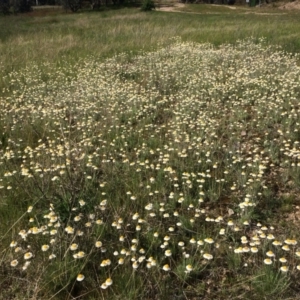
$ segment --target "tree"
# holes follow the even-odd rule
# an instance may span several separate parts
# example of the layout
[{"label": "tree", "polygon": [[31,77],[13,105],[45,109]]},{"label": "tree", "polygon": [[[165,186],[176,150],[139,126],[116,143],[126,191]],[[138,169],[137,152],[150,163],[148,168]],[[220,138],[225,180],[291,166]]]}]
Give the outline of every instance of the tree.
[{"label": "tree", "polygon": [[17,12],[23,13],[32,11],[31,1],[29,0],[21,0],[17,1],[18,3],[18,7]]},{"label": "tree", "polygon": [[62,0],[62,4],[65,9],[68,10],[66,9],[71,9],[72,12],[77,12],[82,6],[82,0]]},{"label": "tree", "polygon": [[101,5],[101,0],[90,0],[91,9],[94,10],[100,9]]},{"label": "tree", "polygon": [[150,11],[154,9],[155,9],[155,5],[153,1],[154,0],[143,0],[141,8],[142,11]]},{"label": "tree", "polygon": [[72,12],[77,12],[82,6],[82,0],[67,0],[69,7],[70,8]]},{"label": "tree", "polygon": [[11,13],[10,11],[11,5],[10,0],[0,0],[0,12],[6,15]]},{"label": "tree", "polygon": [[17,13],[23,13],[32,11],[31,0],[0,0],[0,12],[4,14]]}]

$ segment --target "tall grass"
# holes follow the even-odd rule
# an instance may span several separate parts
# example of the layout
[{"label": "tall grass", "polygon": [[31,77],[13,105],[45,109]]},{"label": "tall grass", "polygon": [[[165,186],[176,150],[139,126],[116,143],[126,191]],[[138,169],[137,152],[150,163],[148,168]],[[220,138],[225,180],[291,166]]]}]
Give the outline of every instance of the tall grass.
[{"label": "tall grass", "polygon": [[[83,13],[74,15],[61,13],[56,15],[41,17],[20,16],[15,18],[9,17],[1,17],[0,22],[1,29],[0,36],[1,43],[0,47],[1,75],[8,71],[12,71],[33,61],[37,63],[41,61],[57,62],[65,59],[74,60],[91,55],[106,57],[120,52],[129,51],[150,50],[160,45],[170,44],[170,37],[179,36],[185,41],[202,42],[209,42],[216,45],[229,42],[233,44],[236,40],[251,37],[257,39],[263,37],[270,43],[281,45],[289,52],[297,52],[300,48],[299,39],[300,23],[298,14],[263,15],[245,14],[244,10],[231,10],[227,9],[220,15],[219,8],[210,7],[210,14],[193,14],[153,12],[149,14],[140,12],[136,9],[122,9],[115,11],[106,11],[98,13]],[[193,10],[203,6],[191,6]]]}]

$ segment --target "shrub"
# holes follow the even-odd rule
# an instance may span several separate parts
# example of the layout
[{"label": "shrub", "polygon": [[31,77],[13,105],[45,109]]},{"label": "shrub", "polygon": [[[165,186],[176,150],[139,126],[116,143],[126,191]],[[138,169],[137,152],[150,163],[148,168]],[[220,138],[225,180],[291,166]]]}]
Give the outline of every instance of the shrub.
[{"label": "shrub", "polygon": [[19,12],[23,13],[32,11],[31,2],[27,0],[21,0],[17,3],[19,4],[18,8],[18,12]]},{"label": "shrub", "polygon": [[141,10],[144,11],[150,11],[154,9],[155,9],[155,5],[153,1],[154,0],[144,0],[142,3],[142,4]]},{"label": "shrub", "polygon": [[6,15],[9,14],[10,14],[10,1],[8,0],[0,0],[0,12]]}]

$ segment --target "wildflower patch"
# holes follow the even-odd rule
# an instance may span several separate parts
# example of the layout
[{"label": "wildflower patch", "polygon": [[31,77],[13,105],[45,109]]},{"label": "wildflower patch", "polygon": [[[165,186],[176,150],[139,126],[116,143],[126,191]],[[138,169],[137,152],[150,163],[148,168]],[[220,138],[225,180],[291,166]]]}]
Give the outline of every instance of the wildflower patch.
[{"label": "wildflower patch", "polygon": [[[52,68],[47,79],[41,77],[38,66],[31,66],[19,72],[9,74],[12,94],[0,100],[0,129],[8,135],[8,139],[0,144],[0,196],[8,203],[14,197],[23,197],[24,214],[8,233],[13,237],[4,254],[7,267],[14,276],[27,276],[28,280],[38,279],[38,297],[48,297],[52,295],[98,293],[107,299],[123,292],[126,286],[140,291],[141,298],[148,299],[157,294],[174,296],[178,285],[196,295],[205,295],[211,281],[221,288],[230,286],[233,280],[247,282],[253,295],[259,295],[263,289],[272,295],[267,283],[278,283],[276,293],[283,293],[288,287],[287,280],[299,278],[299,235],[293,230],[284,231],[272,216],[278,216],[283,200],[282,193],[288,190],[293,198],[300,185],[299,107],[300,93],[300,71],[296,57],[264,44],[246,40],[234,45],[222,45],[217,48],[209,44],[175,42],[170,46],[151,53],[143,53],[133,57],[123,53],[100,64],[95,57],[78,62],[76,74],[68,76],[65,68]],[[265,287],[255,279],[262,271],[268,274]],[[160,282],[168,283],[164,289],[157,289]]]}]

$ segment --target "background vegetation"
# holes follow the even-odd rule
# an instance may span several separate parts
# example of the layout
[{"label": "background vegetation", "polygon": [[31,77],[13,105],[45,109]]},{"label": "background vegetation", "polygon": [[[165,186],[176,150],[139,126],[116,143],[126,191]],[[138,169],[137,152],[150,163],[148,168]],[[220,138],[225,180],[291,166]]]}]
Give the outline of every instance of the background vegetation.
[{"label": "background vegetation", "polygon": [[25,66],[33,61],[38,64],[46,61],[52,64],[62,62],[66,59],[74,62],[81,58],[93,55],[103,58],[117,53],[131,51],[136,54],[141,49],[152,50],[156,47],[170,44],[170,37],[179,36],[183,41],[208,42],[217,45],[224,43],[233,43],[237,40],[252,37],[257,40],[263,36],[268,43],[282,46],[288,52],[298,52],[300,48],[300,42],[298,38],[299,26],[299,15],[295,13],[283,13],[279,10],[269,9],[246,9],[231,10],[225,7],[210,7],[206,5],[187,5],[187,9],[194,10],[200,14],[166,13],[157,11],[151,14],[140,13],[137,9],[126,9],[104,11],[100,13],[82,13],[78,15],[67,14],[57,9],[40,10],[12,19],[8,16],[0,19],[2,29],[0,33],[1,42],[0,47],[1,75]]}]

